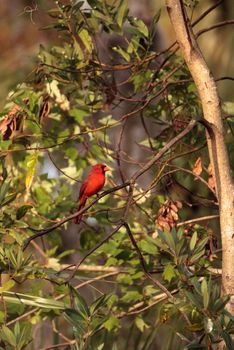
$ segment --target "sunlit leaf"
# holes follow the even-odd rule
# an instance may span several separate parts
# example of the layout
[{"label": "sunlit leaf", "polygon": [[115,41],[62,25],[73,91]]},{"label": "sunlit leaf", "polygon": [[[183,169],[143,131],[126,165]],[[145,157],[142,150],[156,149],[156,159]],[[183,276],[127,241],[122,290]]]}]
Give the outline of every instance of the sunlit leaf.
[{"label": "sunlit leaf", "polygon": [[191,252],[193,250],[196,244],[197,240],[197,232],[195,231],[192,236],[190,241],[190,245],[189,245]]},{"label": "sunlit leaf", "polygon": [[20,293],[8,292],[3,292],[1,293],[4,299],[5,300],[10,303],[17,304],[21,304],[42,308],[51,309],[64,310],[65,308],[65,303],[51,299],[44,298]]},{"label": "sunlit leaf", "polygon": [[163,276],[164,280],[168,281],[170,283],[172,279],[176,277],[176,273],[174,267],[170,264],[168,264],[165,268],[163,272]]},{"label": "sunlit leaf", "polygon": [[118,318],[114,317],[115,316],[110,316],[106,322],[105,321],[104,326],[109,332],[113,330],[113,329],[118,327],[119,326],[119,322]]},{"label": "sunlit leaf", "polygon": [[93,49],[93,44],[92,39],[89,34],[87,30],[86,29],[82,29],[78,34],[82,41],[85,47],[89,54],[90,53],[91,53]]},{"label": "sunlit leaf", "polygon": [[205,278],[204,278],[201,284],[201,289],[203,297],[203,300],[204,308],[207,309],[209,302],[209,294],[207,282]]},{"label": "sunlit leaf", "polygon": [[126,15],[128,11],[128,5],[126,0],[122,0],[120,5],[119,6],[118,11],[116,17],[117,24],[118,24],[121,29],[122,29],[122,25],[123,25],[124,18]]},{"label": "sunlit leaf", "polygon": [[9,290],[15,285],[15,281],[13,280],[9,280],[3,284],[0,288],[0,293],[2,293]]},{"label": "sunlit leaf", "polygon": [[4,325],[3,325],[0,330],[0,337],[3,341],[8,343],[9,344],[13,347],[14,347],[14,349],[16,348],[17,344],[16,338],[14,334],[10,329],[11,328],[9,328]]},{"label": "sunlit leaf", "polygon": [[36,169],[38,159],[38,155],[37,153],[33,153],[29,158],[27,162],[27,172],[25,182],[26,189],[29,190],[32,184],[32,183]]}]

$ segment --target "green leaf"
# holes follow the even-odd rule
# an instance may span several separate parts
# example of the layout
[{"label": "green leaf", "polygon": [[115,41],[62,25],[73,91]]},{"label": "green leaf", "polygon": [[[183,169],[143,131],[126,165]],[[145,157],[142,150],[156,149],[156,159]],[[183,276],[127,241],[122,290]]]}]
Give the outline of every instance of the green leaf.
[{"label": "green leaf", "polygon": [[201,288],[201,283],[200,283],[198,278],[196,277],[192,277],[191,280],[191,282],[194,287],[196,292],[200,295],[202,295]]},{"label": "green leaf", "polygon": [[85,29],[81,29],[81,30],[78,34],[82,41],[88,53],[92,53],[93,48],[93,44],[92,39],[89,34],[89,32]]},{"label": "green leaf", "polygon": [[104,324],[104,326],[109,332],[113,330],[113,329],[118,327],[119,326],[119,322],[118,318],[115,317],[111,315],[108,319]]},{"label": "green leaf", "polygon": [[21,207],[17,209],[16,215],[16,219],[19,220],[26,214],[29,209],[33,208],[33,206],[31,205],[25,205],[21,206]]},{"label": "green leaf", "polygon": [[149,328],[149,325],[146,323],[145,322],[141,317],[138,317],[135,319],[135,323],[138,329],[142,332],[147,328]]},{"label": "green leaf", "polygon": [[73,326],[83,333],[85,330],[86,326],[86,322],[82,315],[75,310],[71,309],[66,309],[64,312],[64,318]]},{"label": "green leaf", "polygon": [[99,317],[97,314],[96,317],[93,318],[91,323],[92,331],[91,335],[94,334],[103,327],[104,323],[108,320],[109,316],[108,315],[106,316],[103,315]]},{"label": "green leaf", "polygon": [[202,304],[201,300],[199,296],[187,291],[184,291],[185,294],[190,301],[196,306],[197,306],[198,309],[201,309],[202,308]]},{"label": "green leaf", "polygon": [[205,253],[205,249],[204,248],[207,243],[209,239],[209,237],[206,237],[204,238],[196,245],[194,250],[193,253],[192,257],[190,258],[190,262],[193,263],[200,259],[204,254]]},{"label": "green leaf", "polygon": [[17,339],[18,335],[19,337],[20,331],[20,325],[18,321],[15,323],[14,329],[14,333]]},{"label": "green leaf", "polygon": [[165,268],[162,275],[164,279],[165,280],[169,282],[170,283],[173,278],[177,276],[176,273],[175,269],[174,268],[171,264],[168,264]]},{"label": "green leaf", "polygon": [[155,256],[157,252],[158,251],[156,246],[153,244],[145,240],[141,240],[138,244],[139,248],[144,252]]},{"label": "green leaf", "polygon": [[0,205],[0,207],[2,207],[10,203],[15,200],[16,196],[17,196],[18,192],[17,193],[13,193],[5,197],[2,201]]},{"label": "green leaf", "polygon": [[109,296],[108,296],[104,294],[104,295],[101,296],[92,303],[90,307],[90,313],[93,314],[97,312],[101,307],[106,306],[107,303],[109,298],[111,297]]},{"label": "green leaf", "polygon": [[122,29],[123,21],[125,16],[127,15],[128,11],[128,5],[126,0],[122,0],[119,6],[116,16],[116,21],[120,28]]},{"label": "green leaf", "polygon": [[133,283],[132,275],[131,277],[129,274],[125,274],[121,273],[117,276],[117,280],[116,281],[121,284],[128,285],[132,285]]},{"label": "green leaf", "polygon": [[98,3],[99,0],[87,0],[87,1],[91,8],[96,7]]},{"label": "green leaf", "polygon": [[5,313],[2,311],[0,311],[0,324],[5,323]]},{"label": "green leaf", "polygon": [[4,300],[5,300],[10,303],[22,305],[22,304],[30,306],[49,309],[64,310],[66,306],[65,303],[51,299],[44,298],[20,293],[17,293],[6,291],[1,293],[3,296]]},{"label": "green leaf", "polygon": [[225,308],[225,306],[229,300],[231,298],[228,296],[223,296],[223,297],[215,301],[214,305],[212,305],[212,312],[213,310],[216,314],[217,313],[221,311]]},{"label": "green leaf", "polygon": [[10,182],[6,182],[6,180],[2,185],[0,189],[0,203],[2,203],[2,202],[5,198],[6,194],[8,191],[10,187]]},{"label": "green leaf", "polygon": [[161,10],[160,8],[154,16],[152,22],[154,25],[159,21],[161,14]]},{"label": "green leaf", "polygon": [[195,254],[194,253],[190,259],[190,261],[192,264],[199,260],[203,255],[204,257],[205,251],[205,249],[204,249],[199,252]]},{"label": "green leaf", "polygon": [[122,300],[123,301],[128,303],[129,302],[135,302],[143,299],[142,293],[141,295],[138,291],[127,291],[125,295],[121,298]]},{"label": "green leaf", "polygon": [[[84,54],[80,46],[77,42],[77,41],[74,40],[73,47],[74,47],[74,51],[77,56],[80,62],[81,61],[83,64],[84,58]],[[80,64],[79,63],[77,68],[82,68],[82,64]],[[87,65],[84,62],[83,66]]]},{"label": "green leaf", "polygon": [[89,115],[89,111],[88,111],[81,109],[77,109],[73,108],[75,109],[71,109],[69,114],[76,119],[77,122],[80,123],[84,120],[83,119]]},{"label": "green leaf", "polygon": [[27,165],[27,172],[25,182],[26,190],[29,190],[32,184],[32,183],[36,168],[38,159],[38,154],[36,153],[32,155],[28,158]]},{"label": "green leaf", "polygon": [[15,335],[14,334],[9,328],[4,325],[1,328],[0,333],[0,337],[3,341],[8,343],[15,348],[16,348],[17,344]]},{"label": "green leaf", "polygon": [[174,252],[175,252],[175,242],[173,238],[173,234],[172,236],[171,232],[158,230],[159,237],[163,240],[162,241],[166,243],[170,249],[171,250]]},{"label": "green leaf", "polygon": [[17,350],[21,350],[22,349],[31,341],[31,324],[27,323],[22,327],[20,327],[20,332],[18,337],[17,335]]},{"label": "green leaf", "polygon": [[130,60],[130,55],[120,47],[119,46],[117,47],[112,47],[112,50],[116,52],[122,56],[125,60],[125,61],[129,62]]},{"label": "green leaf", "polygon": [[7,168],[6,170],[5,163],[5,159],[6,158],[2,157],[1,156],[0,161],[2,165],[2,174],[1,174],[3,181],[4,182],[8,175]]},{"label": "green leaf", "polygon": [[118,259],[117,259],[113,257],[109,257],[106,262],[105,265],[105,266],[109,267],[107,266],[116,266],[118,263]]},{"label": "green leaf", "polygon": [[202,281],[201,285],[201,289],[203,297],[203,304],[205,309],[207,309],[209,302],[209,294],[207,282],[205,278]]},{"label": "green leaf", "polygon": [[148,37],[149,35],[149,31],[147,27],[144,22],[140,19],[135,18],[131,18],[130,21],[131,23],[134,27],[135,28],[139,31],[139,33],[143,34],[143,36]]},{"label": "green leaf", "polygon": [[75,307],[78,312],[83,316],[81,317],[88,318],[90,316],[90,312],[87,304],[85,300],[79,293],[76,289],[72,288],[71,287],[73,294],[74,292],[74,297]]},{"label": "green leaf", "polygon": [[190,247],[191,252],[194,248],[196,244],[197,240],[197,232],[195,231],[192,236],[190,242],[190,246],[189,244]]},{"label": "green leaf", "polygon": [[192,332],[199,332],[203,330],[204,329],[204,325],[201,323],[194,323],[190,325],[185,326],[187,327],[185,328]]},{"label": "green leaf", "polygon": [[230,335],[226,332],[222,332],[221,335],[225,342],[227,349],[228,350],[234,350],[234,344],[232,339]]},{"label": "green leaf", "polygon": [[3,284],[0,288],[0,293],[2,293],[9,290],[15,285],[15,281],[13,280],[9,280]]},{"label": "green leaf", "polygon": [[205,246],[207,243],[209,239],[209,237],[206,237],[202,239],[197,245],[194,251],[194,253],[196,253],[202,251]]}]

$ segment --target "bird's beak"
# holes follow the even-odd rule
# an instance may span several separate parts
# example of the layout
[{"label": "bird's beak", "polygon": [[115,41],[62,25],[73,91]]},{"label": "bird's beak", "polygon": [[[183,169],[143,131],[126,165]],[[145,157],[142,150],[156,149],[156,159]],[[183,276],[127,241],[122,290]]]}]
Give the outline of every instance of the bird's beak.
[{"label": "bird's beak", "polygon": [[105,173],[107,171],[110,171],[110,168],[106,166],[104,169]]}]

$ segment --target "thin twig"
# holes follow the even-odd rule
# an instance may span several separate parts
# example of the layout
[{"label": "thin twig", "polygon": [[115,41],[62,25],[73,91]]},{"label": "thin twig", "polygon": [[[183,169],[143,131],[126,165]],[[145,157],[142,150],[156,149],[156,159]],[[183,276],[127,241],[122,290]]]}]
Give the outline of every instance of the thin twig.
[{"label": "thin twig", "polygon": [[76,341],[74,340],[70,342],[67,342],[61,343],[54,345],[52,345],[48,347],[41,348],[40,350],[46,350],[57,349],[61,349],[65,347],[66,348],[72,344],[75,344]]},{"label": "thin twig", "polygon": [[[126,270],[115,267],[108,267],[101,265],[84,265],[83,263],[83,265],[79,267],[80,272],[81,271],[88,272],[113,272],[118,273],[123,272]],[[75,265],[71,265],[63,264],[61,266],[61,271],[63,270],[67,270],[71,271],[73,270]]]},{"label": "thin twig", "polygon": [[203,13],[192,23],[192,27],[196,26],[197,24],[211,12],[223,2],[223,0],[221,0],[219,1],[210,7]]},{"label": "thin twig", "polygon": [[234,20],[227,20],[225,21],[219,22],[207,28],[205,28],[197,32],[195,36],[197,38],[203,34],[214,29],[228,25],[232,25],[234,24]]},{"label": "thin twig", "polygon": [[189,220],[184,221],[177,224],[176,226],[179,227],[184,226],[189,224],[193,224],[199,222],[205,221],[207,220],[211,220],[219,218],[219,215],[210,215],[208,216],[200,217]]},{"label": "thin twig", "polygon": [[73,181],[80,183],[81,181],[74,178],[65,173],[62,169],[58,167],[51,155],[49,151],[47,149],[47,153],[50,160],[56,169],[60,172],[66,177],[72,180]]}]

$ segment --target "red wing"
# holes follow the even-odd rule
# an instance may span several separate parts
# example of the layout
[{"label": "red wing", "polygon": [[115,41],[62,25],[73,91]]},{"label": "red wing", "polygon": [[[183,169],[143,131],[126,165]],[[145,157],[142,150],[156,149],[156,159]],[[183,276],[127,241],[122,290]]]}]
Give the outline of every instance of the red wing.
[{"label": "red wing", "polygon": [[93,175],[91,172],[86,179],[85,179],[80,188],[79,197],[80,200],[81,198],[89,196],[89,193],[85,193],[90,191],[88,190],[93,179]]},{"label": "red wing", "polygon": [[104,185],[105,181],[105,176],[102,174],[96,174],[91,172],[86,179],[82,185],[80,189],[79,198],[80,199],[84,197],[86,198],[86,199],[94,194],[95,194],[100,190],[101,190]]}]

